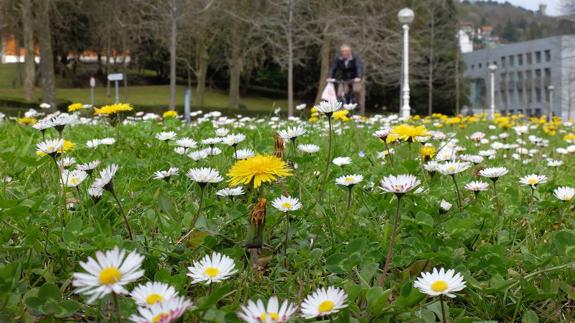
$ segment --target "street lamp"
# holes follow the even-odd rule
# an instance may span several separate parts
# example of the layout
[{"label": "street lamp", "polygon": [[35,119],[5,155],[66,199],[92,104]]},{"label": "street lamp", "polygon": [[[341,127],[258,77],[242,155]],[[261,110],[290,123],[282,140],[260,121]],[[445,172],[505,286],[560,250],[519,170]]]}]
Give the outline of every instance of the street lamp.
[{"label": "street lamp", "polygon": [[549,103],[548,110],[547,121],[551,121],[553,114],[553,101],[554,87],[553,85],[549,85],[548,87],[549,95]]},{"label": "street lamp", "polygon": [[405,8],[400,10],[398,14],[398,20],[402,26],[403,32],[403,40],[404,44],[403,49],[403,70],[402,105],[400,111],[400,116],[403,118],[408,118],[410,115],[410,102],[409,74],[409,25],[413,22],[414,18],[414,13],[410,8]]},{"label": "street lamp", "polygon": [[490,75],[490,107],[489,120],[493,120],[495,116],[495,72],[497,69],[497,65],[491,63],[488,67]]}]

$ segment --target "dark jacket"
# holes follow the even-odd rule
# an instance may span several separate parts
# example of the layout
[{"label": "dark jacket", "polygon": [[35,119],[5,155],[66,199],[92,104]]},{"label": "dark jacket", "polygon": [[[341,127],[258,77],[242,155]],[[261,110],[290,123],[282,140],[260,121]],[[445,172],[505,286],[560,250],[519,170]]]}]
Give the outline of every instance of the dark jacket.
[{"label": "dark jacket", "polygon": [[333,61],[330,67],[329,71],[328,78],[334,78],[337,72],[340,71],[342,80],[347,81],[351,80],[355,78],[362,78],[364,70],[363,64],[360,58],[354,54],[348,62],[347,67],[346,68],[344,57],[339,56]]}]

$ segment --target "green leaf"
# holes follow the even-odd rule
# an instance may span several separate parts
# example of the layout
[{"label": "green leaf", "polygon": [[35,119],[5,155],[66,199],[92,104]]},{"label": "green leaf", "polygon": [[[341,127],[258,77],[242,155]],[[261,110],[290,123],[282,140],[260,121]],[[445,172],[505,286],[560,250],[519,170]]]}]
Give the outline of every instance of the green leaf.
[{"label": "green leaf", "polygon": [[55,284],[51,283],[47,283],[40,287],[40,288],[38,292],[38,298],[41,300],[45,303],[46,301],[50,299],[57,300],[57,301],[61,300],[61,294],[60,290]]},{"label": "green leaf", "polygon": [[524,323],[539,323],[539,319],[537,314],[532,310],[528,310],[523,314],[522,321]]}]

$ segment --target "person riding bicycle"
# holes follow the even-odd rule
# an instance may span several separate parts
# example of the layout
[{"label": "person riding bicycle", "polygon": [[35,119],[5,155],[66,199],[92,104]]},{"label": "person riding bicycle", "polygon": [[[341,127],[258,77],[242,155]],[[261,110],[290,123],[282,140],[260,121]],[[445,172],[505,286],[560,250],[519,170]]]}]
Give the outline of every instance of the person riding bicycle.
[{"label": "person riding bicycle", "polygon": [[350,46],[345,44],[340,47],[340,53],[331,64],[328,75],[328,82],[335,82],[336,76],[340,81],[337,90],[337,95],[345,104],[356,103],[360,105],[363,103],[362,97],[364,69],[363,63],[359,57],[353,53]]}]

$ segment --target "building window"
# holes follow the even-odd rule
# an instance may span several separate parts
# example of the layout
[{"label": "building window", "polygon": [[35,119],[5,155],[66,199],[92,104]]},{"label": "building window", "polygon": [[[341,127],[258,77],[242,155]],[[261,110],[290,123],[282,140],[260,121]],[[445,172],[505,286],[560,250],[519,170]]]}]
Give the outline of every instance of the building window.
[{"label": "building window", "polygon": [[541,103],[542,97],[541,88],[536,88],[535,95],[536,93],[536,101],[537,103]]},{"label": "building window", "polygon": [[523,54],[519,54],[517,55],[518,65],[521,66],[523,65]]},{"label": "building window", "polygon": [[475,69],[475,65],[473,63],[471,66],[472,71],[473,70]]},{"label": "building window", "polygon": [[506,66],[506,57],[504,56],[502,57],[501,58],[501,66],[504,67]]},{"label": "building window", "polygon": [[537,64],[541,63],[541,53],[542,52],[538,51],[536,52],[535,53],[535,59]]},{"label": "building window", "polygon": [[478,65],[479,70],[480,69],[482,69],[482,65],[480,62]]},{"label": "building window", "polygon": [[532,64],[532,53],[527,53],[526,56],[527,64],[530,65]]},{"label": "building window", "polygon": [[512,68],[514,65],[514,56],[512,55],[513,56],[509,56],[509,64]]},{"label": "building window", "polygon": [[545,50],[545,60],[546,62],[550,62],[551,60],[551,51],[549,50]]}]

